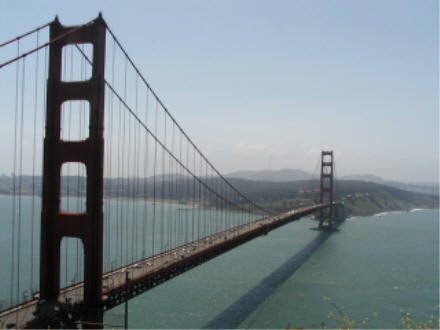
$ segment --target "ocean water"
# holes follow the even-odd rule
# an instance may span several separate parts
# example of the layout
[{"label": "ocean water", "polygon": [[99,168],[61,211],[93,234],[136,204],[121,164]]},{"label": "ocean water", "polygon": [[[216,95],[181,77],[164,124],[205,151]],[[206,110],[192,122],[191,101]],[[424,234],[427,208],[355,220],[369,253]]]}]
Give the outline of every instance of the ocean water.
[{"label": "ocean water", "polygon": [[[320,328],[323,322],[330,327],[342,326],[326,317],[331,312],[338,317],[338,308],[343,309],[350,319],[360,321],[369,316],[369,321],[364,325],[358,323],[357,327],[380,328],[393,328],[399,326],[401,318],[400,310],[411,313],[411,318],[417,321],[428,321],[432,315],[438,318],[439,289],[439,210],[425,210],[413,212],[383,214],[378,217],[360,217],[348,220],[340,226],[339,231],[327,236],[309,229],[317,224],[308,218],[287,225],[237,248],[164,284],[129,301],[129,328],[278,328],[295,327]],[[122,305],[105,313],[105,322],[113,324],[123,324],[124,310]]]},{"label": "ocean water", "polygon": [[[245,244],[167,282],[129,301],[129,327],[134,328],[281,328],[292,327],[321,328],[323,322],[331,328],[342,325],[327,318],[328,312],[338,316],[338,309],[342,309],[351,319],[361,321],[366,317],[371,317],[365,328],[393,328],[400,325],[400,310],[411,313],[412,318],[419,321],[427,321],[438,314],[439,296],[439,210],[420,210],[415,212],[393,213],[370,217],[360,217],[347,220],[334,233],[323,233],[309,229],[317,226],[310,217],[289,224]],[[32,198],[22,197],[21,225],[21,263],[11,273],[11,196],[0,196],[0,222],[2,226],[0,233],[0,282],[0,305],[4,308],[16,300],[25,300],[33,289],[38,291],[40,199],[34,199],[34,212],[32,217]],[[173,214],[174,223],[168,223],[165,228],[178,229],[183,227],[187,229],[183,236],[171,238],[168,244],[178,244],[191,236],[193,212],[200,212],[201,218],[210,218],[204,231],[207,235],[224,216],[214,211],[183,210],[173,205],[156,205],[158,214]],[[112,215],[106,220],[107,232],[114,238],[124,226],[123,234],[131,244],[133,236],[141,242],[140,227],[132,228],[113,215],[118,210],[126,215],[136,211],[139,216],[144,212],[144,204],[140,202],[127,202],[122,209],[110,201],[106,201],[106,211]],[[74,256],[81,253],[81,246],[73,241],[62,247],[61,283],[67,284],[81,279],[74,274],[83,271]],[[105,248],[111,250],[110,257],[105,258],[106,268],[111,267],[123,248],[119,262],[144,252],[140,250],[135,251],[114,244],[114,239],[105,241]],[[121,305],[105,313],[105,323],[123,325],[125,307]],[[145,237],[147,246],[151,246],[150,227],[148,223]],[[16,240],[18,235],[17,221],[15,226]],[[20,283],[15,277],[20,271]],[[71,199],[72,206],[78,201]],[[148,213],[153,211],[150,203]],[[160,233],[160,225],[155,229]],[[30,262],[31,254],[35,258]]]},{"label": "ocean water", "polygon": [[[118,268],[145,258],[232,227],[238,223],[243,224],[254,220],[262,216],[222,210],[193,208],[190,204],[180,205],[137,200],[104,199],[104,272]],[[0,273],[0,310],[30,300],[31,295],[38,291],[39,284],[41,199],[36,196],[0,196],[0,258],[1,262]],[[83,281],[84,265],[84,251],[81,239],[65,237],[61,240],[60,277],[61,288]],[[69,212],[85,211],[85,198],[66,197],[62,201],[61,210]]]}]

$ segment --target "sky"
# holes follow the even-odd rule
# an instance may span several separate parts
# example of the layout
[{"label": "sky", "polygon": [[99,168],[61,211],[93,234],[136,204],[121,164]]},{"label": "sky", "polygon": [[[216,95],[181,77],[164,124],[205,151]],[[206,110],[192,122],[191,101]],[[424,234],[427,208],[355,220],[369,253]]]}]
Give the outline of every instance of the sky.
[{"label": "sky", "polygon": [[180,124],[213,164],[223,173],[246,169],[259,170],[295,168],[313,172],[321,150],[334,150],[337,175],[372,174],[388,179],[409,182],[439,182],[439,6],[436,0],[279,0],[169,1],[48,1],[0,0],[0,41],[4,41],[54,19],[57,14],[62,24],[75,25],[87,22],[102,12],[104,18],[154,89]]}]

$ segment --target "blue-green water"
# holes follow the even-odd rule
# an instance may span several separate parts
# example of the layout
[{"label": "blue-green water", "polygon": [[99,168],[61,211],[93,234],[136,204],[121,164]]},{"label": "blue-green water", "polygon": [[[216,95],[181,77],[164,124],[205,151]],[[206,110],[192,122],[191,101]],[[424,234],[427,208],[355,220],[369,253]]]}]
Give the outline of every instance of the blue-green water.
[{"label": "blue-green water", "polygon": [[[287,225],[245,244],[145,293],[129,302],[129,327],[136,328],[283,328],[290,326],[319,327],[323,320],[330,327],[339,326],[326,319],[329,312],[338,313],[333,305],[322,298],[329,297],[341,309],[343,305],[351,319],[359,320],[378,312],[366,326],[372,328],[392,328],[400,324],[400,308],[410,313],[415,320],[426,321],[438,314],[439,296],[439,210],[425,210],[406,213],[393,213],[377,217],[361,217],[345,221],[336,233],[326,236],[309,228],[316,226],[315,222],[307,218]],[[11,196],[0,196],[0,220],[2,227],[0,234],[0,255],[2,262],[0,269],[0,302],[4,308],[10,303],[11,278],[15,299],[28,295],[31,287],[38,289],[40,199],[35,199],[33,232],[31,224],[32,199],[26,196],[22,200],[20,291],[16,292],[17,280],[11,277],[10,263],[11,251]],[[201,218],[212,219],[205,227],[206,234],[215,229],[219,220],[228,225],[221,212],[202,210],[179,210],[180,207],[159,205],[156,212],[172,213],[173,223],[168,223],[165,228],[187,227],[185,236],[171,238],[170,244],[180,244],[190,232],[192,212],[200,212]],[[117,207],[113,201],[106,201],[106,209],[110,216],[106,218],[107,232],[116,237],[119,227],[124,226],[124,233],[131,245],[132,237],[142,240],[139,231],[143,226],[132,228],[130,224],[112,214]],[[74,272],[82,272],[75,264],[77,245],[73,242],[62,247],[62,285],[76,279]],[[120,306],[105,313],[105,323],[123,324],[124,308]],[[140,202],[127,202],[119,212],[144,214],[144,205]],[[117,259],[120,250],[112,240],[106,242],[106,251],[111,250],[111,258],[106,258],[106,267],[112,267],[113,258]],[[151,253],[151,222],[146,227],[147,255]],[[122,263],[125,255],[129,260],[132,251],[123,250]],[[67,254],[74,262],[63,261]],[[34,257],[33,263],[28,262],[32,253]],[[143,253],[140,249],[133,254],[138,255]],[[153,212],[150,203],[148,213]],[[155,230],[160,234],[160,225]]]},{"label": "blue-green water", "polygon": [[[186,204],[177,205],[137,200],[105,199],[104,204],[104,272],[112,270],[187,243],[227,229],[239,224],[243,224],[261,217],[240,212],[234,212],[224,209],[202,209]],[[0,267],[0,281],[5,284],[0,287],[0,310],[29,300],[32,293],[37,292],[39,283],[39,263],[41,198],[34,196],[0,196],[0,259],[3,267]],[[84,265],[84,254],[81,239],[65,237],[61,242],[60,282],[61,288],[83,281]],[[84,198],[67,197],[62,200],[61,210],[68,212],[84,212],[85,206]]]},{"label": "blue-green water", "polygon": [[[134,299],[129,302],[129,326],[135,328],[195,328],[208,327],[231,328],[284,328],[288,326],[319,327],[323,320],[330,327],[339,326],[326,318],[329,312],[337,313],[335,308],[323,297],[330,297],[338,307],[344,306],[349,318],[360,321],[365,317],[371,317],[366,327],[373,328],[393,328],[400,324],[400,309],[411,313],[413,320],[428,321],[432,314],[438,316],[439,294],[439,254],[438,250],[439,216],[438,209],[405,213],[394,213],[377,217],[361,217],[346,221],[339,229],[320,245],[313,254],[298,267],[296,254],[321,233],[308,229],[316,224],[309,219],[287,225],[263,237],[256,239],[182,275]],[[123,305],[105,313],[106,323],[123,324]]]}]

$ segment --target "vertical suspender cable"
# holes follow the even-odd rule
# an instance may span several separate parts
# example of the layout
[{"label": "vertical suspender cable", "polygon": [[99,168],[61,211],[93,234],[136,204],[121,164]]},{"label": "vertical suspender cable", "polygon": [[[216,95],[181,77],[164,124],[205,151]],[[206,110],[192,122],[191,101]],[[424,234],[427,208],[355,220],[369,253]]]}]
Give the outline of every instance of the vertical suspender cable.
[{"label": "vertical suspender cable", "polygon": [[[193,184],[192,199],[192,241],[196,240],[195,239],[195,220],[196,204],[195,206],[196,198],[196,181],[194,177],[192,180]],[[196,174],[196,153],[194,148],[193,151],[193,173]]]},{"label": "vertical suspender cable", "polygon": [[[172,201],[172,163],[172,158],[167,156],[168,160],[167,162],[168,166],[168,177],[167,181],[168,181],[167,187],[168,185],[168,189],[165,199],[166,197],[167,203],[167,210],[166,214],[167,222],[168,233],[167,237],[168,241],[167,243],[168,249],[169,251],[172,247],[172,237],[173,223],[173,219],[172,204],[170,204],[170,201]],[[171,133],[171,138],[168,138],[172,140],[172,131]],[[171,143],[171,148],[172,146],[172,141]]]},{"label": "vertical suspender cable", "polygon": [[[175,205],[177,205],[177,195],[176,191],[177,187],[177,175],[175,165],[177,166],[177,164],[170,157],[170,161],[173,168],[169,171],[172,171],[172,187],[173,191],[171,199],[174,201]],[[177,245],[177,240],[176,242],[177,235],[176,231],[177,227],[177,215],[175,207],[174,209],[173,207],[172,211],[174,227],[172,246],[174,249]],[[173,121],[172,123],[172,152],[174,155],[175,151],[175,125]]]},{"label": "vertical suspender cable", "polygon": [[[135,124],[135,129],[136,137],[134,153],[135,155],[135,194],[134,198],[136,202],[135,203],[135,239],[134,237],[135,253],[134,260],[137,260],[138,250],[138,202],[137,202],[139,186],[139,166],[140,154],[139,145],[140,141],[139,126],[136,122]],[[135,82],[135,94],[136,114],[138,114],[138,75],[136,75]]]},{"label": "vertical suspender cable", "polygon": [[119,102],[118,130],[118,146],[117,169],[117,176],[118,180],[117,191],[116,207],[117,219],[117,228],[116,232],[117,236],[117,253],[119,257],[117,261],[118,266],[122,266],[122,207],[122,203],[121,199],[122,195],[123,180],[122,173],[122,167],[123,157],[119,155],[121,155],[122,151],[121,147],[122,141],[122,104],[123,103]]},{"label": "vertical suspender cable", "polygon": [[[154,257],[155,253],[155,239],[156,233],[155,229],[156,217],[156,181],[157,159],[157,141],[154,141],[154,154],[153,175],[153,211],[152,234],[153,232],[152,239],[152,254]],[[155,108],[155,135],[157,135],[158,115],[158,104],[156,101]],[[154,263],[154,258],[153,261]]]},{"label": "vertical suspender cable", "polygon": [[[179,171],[180,177],[180,185],[179,198],[184,201],[184,189],[185,179],[183,174],[183,169],[181,166]],[[184,231],[182,223],[183,222],[182,217],[183,217],[182,212],[178,212],[179,230],[180,235],[179,238],[179,245],[183,245],[183,237],[184,237],[183,233]],[[183,160],[182,155],[182,136],[180,133],[179,138],[179,159]]]},{"label": "vertical suspender cable", "polygon": [[[125,180],[126,184],[124,193],[124,197],[128,197],[130,194],[130,183],[129,172],[130,166],[130,128],[131,116],[128,116],[128,120],[126,122],[126,111],[124,111],[124,120],[123,143],[124,149],[126,148],[125,141],[126,131],[128,135],[128,140],[127,157],[124,157],[124,161],[126,160],[128,166],[123,165],[127,172],[123,172],[123,176]],[[128,199],[123,202],[125,209],[125,213],[124,217],[125,225],[124,227],[125,231],[125,259],[124,264],[128,264],[129,242],[129,227],[130,223],[129,214],[129,203]],[[127,99],[127,59],[125,59],[124,72],[124,94],[123,99],[126,103]]]},{"label": "vertical suspender cable", "polygon": [[[33,130],[33,139],[32,162],[32,194],[31,217],[31,232],[30,255],[30,293],[32,297],[33,291],[33,287],[34,275],[33,270],[34,262],[34,233],[35,211],[35,201],[36,187],[35,183],[36,179],[35,177],[36,173],[36,141],[37,137],[36,132],[37,119],[38,109],[38,88],[39,66],[39,52],[36,53],[35,72],[35,79],[34,102],[34,107]],[[37,31],[36,36],[36,47],[39,47],[39,31]]]},{"label": "vertical suspender cable", "polygon": [[[128,118],[128,144],[127,167],[127,177],[129,184],[129,188],[127,192],[127,220],[129,221],[127,225],[127,250],[130,242],[131,248],[130,256],[132,257],[129,259],[127,258],[127,264],[129,260],[130,260],[130,263],[133,263],[134,243],[133,231],[134,227],[134,201],[133,190],[135,185],[133,181],[135,178],[129,176],[135,173],[131,173],[130,169],[130,165],[136,163],[131,158],[131,151],[132,145],[131,140],[134,129],[132,129],[132,118],[130,115]],[[127,103],[127,95],[125,95],[124,99]],[[127,251],[127,257],[129,252]],[[130,205],[131,207],[131,213],[130,210]]]},{"label": "vertical suspender cable", "polygon": [[[149,148],[148,143],[148,135],[146,132],[145,137],[145,146],[144,153],[145,151],[144,162],[144,174],[143,178],[144,186],[144,204],[143,202],[144,208],[143,218],[142,225],[143,223],[142,236],[142,243],[143,247],[142,252],[142,258],[146,258],[146,233],[148,221],[147,205],[148,205],[147,201],[148,193],[147,189],[148,169],[149,162],[148,157]],[[148,111],[149,101],[148,88],[146,91],[146,96],[145,119],[145,123],[148,123]]]},{"label": "vertical suspender cable", "polygon": [[[162,253],[164,250],[165,233],[165,229],[164,227],[165,225],[164,220],[165,222],[164,211],[164,206],[165,184],[165,151],[162,147],[162,163],[161,184],[161,214],[160,223],[161,221],[160,230],[161,248],[160,252]],[[163,139],[165,145],[166,142],[166,117],[164,114],[164,135]]]},{"label": "vertical suspender cable", "polygon": [[[110,199],[107,201],[109,206],[109,211],[108,234],[107,238],[108,242],[108,252],[109,256],[108,261],[110,270],[114,270],[114,262],[116,259],[117,252],[113,257],[111,254],[111,245],[112,228],[117,234],[117,225],[115,220],[117,216],[116,203],[114,200],[115,194],[115,190],[114,183],[117,191],[117,177],[113,177],[113,159],[114,137],[113,133],[114,127],[114,102],[115,102],[113,93],[107,93],[111,96],[109,100],[110,114],[110,122],[109,135],[111,144],[107,150],[108,150],[109,163],[108,168],[108,181],[111,183],[109,191],[109,195]],[[114,75],[115,52],[115,43],[113,42],[112,52],[111,59],[111,80],[114,85]]]},{"label": "vertical suspender cable", "polygon": [[[201,220],[202,210],[201,189],[201,185],[199,181],[198,186],[198,204],[199,202],[198,209],[198,239],[199,239],[203,236],[203,232],[201,229],[202,224]],[[202,179],[202,168],[203,162],[202,164],[202,159],[200,156],[200,160],[199,164],[200,166],[199,171],[199,175]]]},{"label": "vertical suspender cable", "polygon": [[[117,143],[116,172],[115,182],[116,186],[115,197],[115,211],[114,209],[115,217],[115,245],[114,267],[112,264],[112,270],[119,266],[120,257],[120,215],[120,210],[119,212],[120,204],[121,174],[120,169],[120,163],[121,159],[119,155],[121,151],[121,102],[119,102],[118,120]],[[116,53],[115,42],[113,42],[112,55],[112,84],[115,85],[115,67]],[[114,103],[112,102],[112,108]]]},{"label": "vertical suspender cable", "polygon": [[[185,212],[185,243],[186,245],[189,241],[189,234],[190,222],[188,218],[189,212]],[[187,183],[186,199],[189,204],[190,202],[190,184],[191,184],[190,180],[190,176],[188,176]],[[186,146],[186,165],[188,169],[189,167],[189,144],[187,141]]]},{"label": "vertical suspender cable", "polygon": [[21,302],[20,296],[20,285],[21,255],[21,236],[22,214],[22,188],[23,166],[23,148],[24,140],[23,142],[24,126],[24,111],[25,89],[25,74],[26,58],[23,58],[22,67],[22,80],[21,103],[20,128],[20,137],[19,172],[18,200],[18,223],[17,256],[18,257],[17,264],[17,294],[18,302]]},{"label": "vertical suspender cable", "polygon": [[[12,221],[11,260],[11,274],[10,301],[10,305],[13,306],[14,298],[13,294],[14,292],[15,275],[14,273],[16,265],[15,260],[15,229],[16,207],[16,178],[17,156],[17,135],[18,127],[17,129],[18,121],[18,102],[19,94],[18,96],[19,84],[19,61],[17,61],[16,66],[16,81],[15,104],[15,113],[14,146],[13,166],[12,179],[13,200],[12,205]],[[17,57],[19,54],[20,44],[17,40]]]}]

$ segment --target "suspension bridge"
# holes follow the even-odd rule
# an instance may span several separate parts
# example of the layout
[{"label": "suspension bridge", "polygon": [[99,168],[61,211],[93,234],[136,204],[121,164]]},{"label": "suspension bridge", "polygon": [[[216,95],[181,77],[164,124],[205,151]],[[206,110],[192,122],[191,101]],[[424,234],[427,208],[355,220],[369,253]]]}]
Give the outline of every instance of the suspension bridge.
[{"label": "suspension bridge", "polygon": [[2,126],[4,154],[9,155],[9,176],[2,175],[0,185],[3,235],[1,244],[9,254],[3,258],[10,263],[0,274],[10,284],[1,290],[0,324],[2,328],[82,327],[101,328],[105,311],[254,238],[307,215],[315,214],[321,230],[330,230],[344,207],[334,197],[334,160],[332,151],[323,151],[319,160],[320,180],[310,180],[309,187],[291,198],[291,206],[280,212],[271,211],[245,196],[220,173],[183,130],[147,81],[114,33],[101,16],[80,26],[63,26],[57,19],[0,44],[0,77],[2,84],[2,114],[7,120],[7,126]]}]

